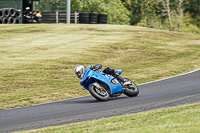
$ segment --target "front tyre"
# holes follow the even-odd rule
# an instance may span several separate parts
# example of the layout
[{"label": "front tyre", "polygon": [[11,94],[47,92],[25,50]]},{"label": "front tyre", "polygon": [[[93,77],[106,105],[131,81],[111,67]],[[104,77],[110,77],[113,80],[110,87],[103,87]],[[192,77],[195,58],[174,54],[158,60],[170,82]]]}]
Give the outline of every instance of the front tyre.
[{"label": "front tyre", "polygon": [[41,21],[41,19],[37,17],[36,17],[35,18],[36,21],[39,25]]},{"label": "front tyre", "polygon": [[138,95],[139,93],[139,89],[137,85],[132,81],[128,79],[125,80],[131,81],[131,84],[126,86],[125,89],[124,94],[130,97],[134,97]]},{"label": "front tyre", "polygon": [[97,87],[94,85],[90,85],[88,88],[89,91],[91,95],[95,98],[100,101],[105,101],[109,100],[110,97],[108,91],[103,87]]}]

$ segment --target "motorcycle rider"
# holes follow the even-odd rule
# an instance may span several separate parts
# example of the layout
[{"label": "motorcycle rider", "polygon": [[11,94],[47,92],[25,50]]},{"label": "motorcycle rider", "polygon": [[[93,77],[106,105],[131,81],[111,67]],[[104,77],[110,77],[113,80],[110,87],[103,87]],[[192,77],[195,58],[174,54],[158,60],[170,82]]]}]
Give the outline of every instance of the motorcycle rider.
[{"label": "motorcycle rider", "polygon": [[[119,80],[122,85],[123,85],[125,81],[125,79],[118,74],[112,67],[106,67],[103,71],[103,73],[109,74],[116,78],[117,78],[118,82]],[[77,75],[77,77],[81,79],[83,74],[85,73],[86,67],[82,65],[78,65],[74,70],[76,75]],[[96,71],[102,68],[102,64],[98,64],[94,66],[90,66],[92,67],[90,69],[94,71]]]},{"label": "motorcycle rider", "polygon": [[23,16],[24,14],[24,23],[29,23],[31,18],[30,9],[30,7],[26,7],[26,11],[25,9]]},{"label": "motorcycle rider", "polygon": [[29,15],[30,13],[30,7],[26,7],[26,10],[24,11],[24,15]]},{"label": "motorcycle rider", "polygon": [[42,17],[41,12],[37,11],[34,13],[34,18],[39,25],[40,22],[40,17]]},{"label": "motorcycle rider", "polygon": [[24,12],[24,16],[23,20],[24,18],[24,23],[30,23],[35,21],[39,24],[41,22],[40,18],[42,17],[41,12],[38,11],[34,12],[34,15],[33,13],[30,9],[30,7],[26,7],[26,10]]}]

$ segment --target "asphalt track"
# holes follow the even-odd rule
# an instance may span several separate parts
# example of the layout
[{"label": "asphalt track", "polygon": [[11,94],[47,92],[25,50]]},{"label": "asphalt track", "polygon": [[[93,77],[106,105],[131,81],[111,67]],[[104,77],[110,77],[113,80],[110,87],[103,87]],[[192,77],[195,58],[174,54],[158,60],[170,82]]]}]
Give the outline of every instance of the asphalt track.
[{"label": "asphalt track", "polygon": [[95,100],[92,96],[88,96],[77,98],[59,101],[26,107],[0,111],[0,133],[7,132],[20,131],[24,130],[33,129],[50,126],[61,125],[65,124],[96,119],[114,116],[128,114],[150,110],[159,108],[168,107],[185,104],[189,103],[200,102],[200,68],[198,70],[166,79],[160,80],[139,85],[140,93],[137,97],[128,97],[124,95],[110,100],[106,102],[99,102]]}]

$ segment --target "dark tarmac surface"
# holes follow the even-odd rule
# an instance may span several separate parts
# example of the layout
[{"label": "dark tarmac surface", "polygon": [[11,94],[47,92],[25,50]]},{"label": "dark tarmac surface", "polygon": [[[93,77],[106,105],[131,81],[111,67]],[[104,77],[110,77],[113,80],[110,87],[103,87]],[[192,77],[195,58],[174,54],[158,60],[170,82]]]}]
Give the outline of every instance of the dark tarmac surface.
[{"label": "dark tarmac surface", "polygon": [[139,85],[140,93],[137,97],[128,97],[124,95],[116,98],[111,99],[106,102],[100,102],[96,100],[91,96],[87,96],[78,98],[59,101],[26,107],[0,111],[0,133],[7,132],[20,131],[45,127],[59,125],[90,120],[108,117],[114,116],[134,113],[146,111],[154,109],[174,106],[186,104],[191,103],[200,102],[200,70],[197,71],[180,76],[174,77],[167,79],[150,83],[144,84]]}]

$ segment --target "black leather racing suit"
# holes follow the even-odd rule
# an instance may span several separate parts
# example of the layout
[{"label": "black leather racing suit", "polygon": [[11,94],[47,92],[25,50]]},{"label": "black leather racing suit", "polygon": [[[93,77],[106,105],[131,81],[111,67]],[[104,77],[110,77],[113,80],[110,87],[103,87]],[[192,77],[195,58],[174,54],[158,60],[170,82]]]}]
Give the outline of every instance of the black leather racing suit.
[{"label": "black leather racing suit", "polygon": [[[115,77],[116,79],[117,77],[117,79],[120,83],[124,83],[125,81],[125,79],[117,74],[115,71],[112,67],[106,67],[103,71],[104,73],[109,74]],[[95,70],[94,71],[98,70],[102,68],[102,64],[98,64],[96,65],[91,67],[91,70]]]}]

